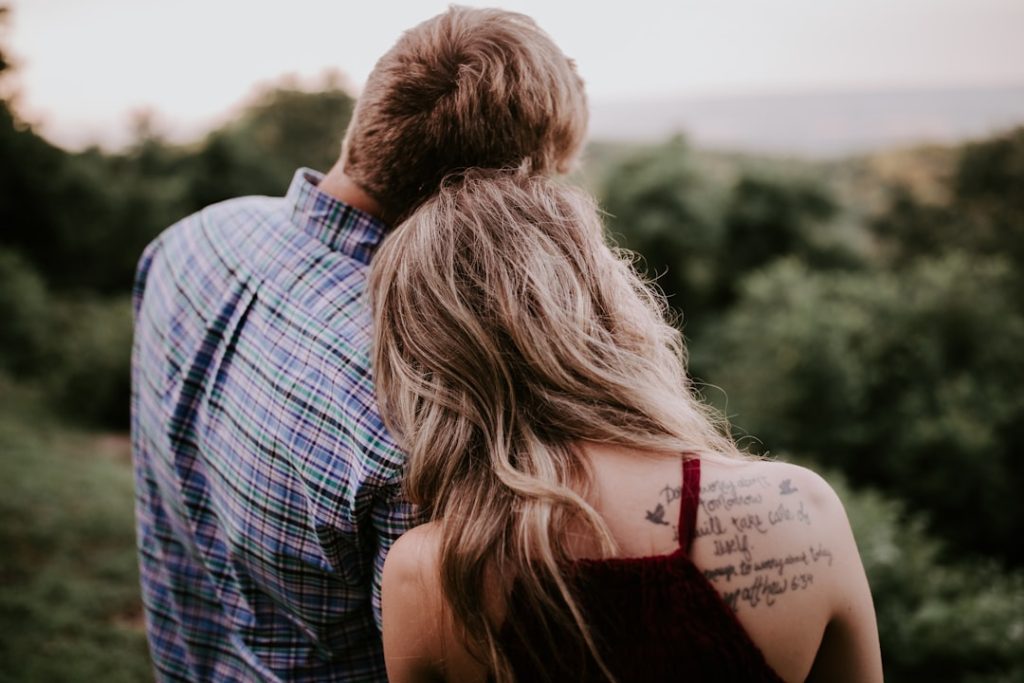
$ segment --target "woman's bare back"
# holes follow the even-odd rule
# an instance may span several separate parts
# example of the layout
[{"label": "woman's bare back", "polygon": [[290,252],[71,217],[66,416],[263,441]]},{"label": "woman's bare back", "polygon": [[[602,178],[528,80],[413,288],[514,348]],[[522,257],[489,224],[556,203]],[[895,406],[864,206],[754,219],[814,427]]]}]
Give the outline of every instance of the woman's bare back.
[{"label": "woman's bare back", "polygon": [[[737,617],[774,670],[786,680],[879,681],[882,677],[873,606],[864,571],[843,507],[830,486],[811,470],[785,463],[702,457],[700,499],[690,557]],[[621,556],[643,556],[671,553],[678,545],[678,523],[683,491],[678,457],[652,459],[608,446],[586,445],[594,482],[592,498],[619,543]]]},{"label": "woman's bare back", "polygon": [[[783,463],[702,457],[700,499],[690,557],[738,619],[771,666],[785,681],[824,680],[838,683],[882,681],[882,675],[874,613],[866,578],[842,505],[829,485],[811,470]],[[486,669],[467,652],[446,615],[436,571],[441,529],[434,523],[412,530],[395,545],[385,570],[385,650],[391,654],[388,668],[395,680],[434,680],[433,675],[449,680],[486,680]],[[593,476],[588,498],[605,520],[619,547],[618,557],[641,557],[673,553],[679,546],[677,526],[683,493],[680,456],[652,456],[613,447],[586,443],[582,449]],[[583,545],[576,551],[580,557],[592,556],[593,549]],[[504,613],[504,605],[492,605],[495,616]]]}]

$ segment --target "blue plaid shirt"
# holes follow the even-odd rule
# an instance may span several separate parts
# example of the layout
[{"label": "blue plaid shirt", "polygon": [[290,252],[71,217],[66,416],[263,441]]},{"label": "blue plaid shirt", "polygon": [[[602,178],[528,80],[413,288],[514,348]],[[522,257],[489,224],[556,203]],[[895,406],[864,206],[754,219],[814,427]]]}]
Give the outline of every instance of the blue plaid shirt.
[{"label": "blue plaid shirt", "polygon": [[245,197],[210,206],[170,227],[144,251],[135,283],[132,419],[138,545],[147,630],[155,669],[159,680],[220,681],[374,681],[386,679],[379,632],[381,568],[390,544],[415,523],[413,510],[399,495],[403,458],[378,415],[370,373],[371,317],[366,294],[368,264],[386,229],[372,217],[317,190],[319,175],[304,169],[297,172],[285,198]]}]

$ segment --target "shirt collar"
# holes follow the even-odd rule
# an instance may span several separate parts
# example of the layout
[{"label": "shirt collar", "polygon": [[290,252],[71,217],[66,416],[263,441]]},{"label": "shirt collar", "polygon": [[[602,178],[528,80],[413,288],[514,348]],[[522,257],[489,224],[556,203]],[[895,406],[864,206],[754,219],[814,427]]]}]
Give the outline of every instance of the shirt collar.
[{"label": "shirt collar", "polygon": [[292,222],[304,231],[317,239],[333,250],[341,252],[367,264],[387,232],[387,226],[375,217],[319,190],[317,186],[323,178],[323,174],[308,168],[300,168],[295,173],[286,195]]}]

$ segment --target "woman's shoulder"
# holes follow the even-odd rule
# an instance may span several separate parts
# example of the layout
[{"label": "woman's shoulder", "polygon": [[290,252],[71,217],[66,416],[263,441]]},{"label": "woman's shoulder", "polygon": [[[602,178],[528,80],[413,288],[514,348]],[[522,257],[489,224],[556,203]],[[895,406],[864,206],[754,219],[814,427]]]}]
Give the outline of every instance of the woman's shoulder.
[{"label": "woman's shoulder", "polygon": [[787,463],[766,461],[730,461],[702,457],[700,499],[691,558],[736,615],[772,665],[786,680],[807,678],[826,628],[838,618],[846,619],[853,609],[873,621],[863,568],[842,503],[831,486],[813,470]]},{"label": "woman's shoulder", "polygon": [[[824,531],[835,525],[844,526],[848,524],[842,502],[832,487],[821,475],[805,467],[780,461],[723,459],[703,457],[701,461],[700,508],[706,518],[725,517],[729,521],[746,519],[753,527],[740,526],[739,531],[756,531],[763,536],[772,530],[792,532],[799,529]],[[760,517],[767,523],[767,528],[756,524]]]},{"label": "woman's shoulder", "polygon": [[442,542],[442,528],[438,522],[429,522],[413,528],[403,534],[391,547],[386,558],[384,571],[391,574],[393,578],[403,581],[419,581],[435,575]]},{"label": "woman's shoulder", "polygon": [[[838,557],[849,559],[857,554],[843,505],[833,489],[823,477],[808,468],[783,462],[756,460],[731,461],[702,457],[699,507],[694,534],[693,557],[714,583],[723,577],[736,588],[742,588],[747,581],[761,579],[773,589],[769,592],[734,590],[727,592],[727,601],[738,612],[746,604],[751,609],[774,601],[772,595],[780,597],[787,592],[808,590],[823,597],[821,590],[810,590],[830,587]],[[783,591],[781,578],[791,578]]]},{"label": "woman's shoulder", "polygon": [[405,533],[392,545],[385,562],[382,581],[383,641],[389,680],[400,681],[440,680],[481,681],[486,680],[486,668],[468,652],[453,621],[451,609],[446,605],[441,578],[441,555],[444,539],[444,529],[440,523],[432,522],[417,527]]},{"label": "woman's shoulder", "polygon": [[440,528],[434,524],[426,524],[408,531],[393,544],[386,558],[382,579],[383,640],[389,679],[401,681],[425,680],[432,678],[442,665],[443,642],[442,599],[437,569],[440,545]]},{"label": "woman's shoulder", "polygon": [[761,478],[778,481],[788,479],[805,483],[817,493],[828,495],[832,488],[822,476],[813,470],[803,466],[783,461],[757,458],[741,458],[729,456],[701,455],[701,483],[702,487],[716,480],[728,479],[747,480]]}]

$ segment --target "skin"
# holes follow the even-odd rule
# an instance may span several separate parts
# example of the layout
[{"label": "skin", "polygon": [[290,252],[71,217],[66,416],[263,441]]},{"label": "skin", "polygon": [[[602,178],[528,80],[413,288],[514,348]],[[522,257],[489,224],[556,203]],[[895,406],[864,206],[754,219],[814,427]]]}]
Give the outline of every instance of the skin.
[{"label": "skin", "polygon": [[357,184],[348,177],[344,170],[343,160],[339,160],[328,172],[320,182],[318,189],[327,194],[376,218],[384,220],[386,215],[383,207]]},{"label": "skin", "polygon": [[[698,534],[689,554],[737,617],[774,670],[786,681],[818,681],[870,683],[883,679],[874,609],[866,577],[843,506],[830,486],[812,471],[783,462],[702,460],[701,501],[697,519]],[[425,681],[486,681],[486,669],[468,653],[446,611],[438,577],[438,555],[441,527],[434,522],[410,531],[393,546],[386,562],[383,579],[384,648],[390,681],[398,683]],[[671,553],[676,547],[681,472],[679,455],[654,455],[616,447],[584,443],[580,452],[589,462],[593,479],[590,498],[619,544],[619,556],[642,556]],[[499,624],[504,608],[497,602],[484,608]],[[582,558],[594,553],[585,545],[577,550]]]}]

